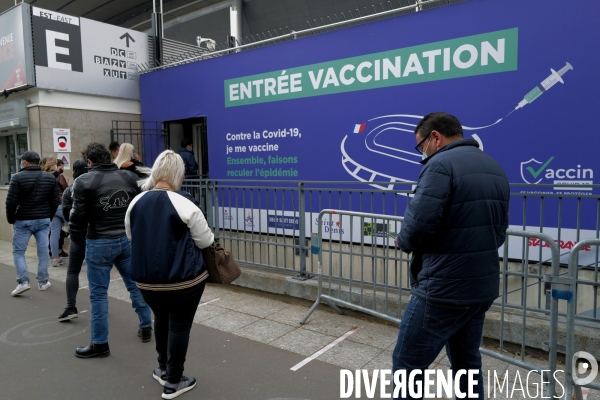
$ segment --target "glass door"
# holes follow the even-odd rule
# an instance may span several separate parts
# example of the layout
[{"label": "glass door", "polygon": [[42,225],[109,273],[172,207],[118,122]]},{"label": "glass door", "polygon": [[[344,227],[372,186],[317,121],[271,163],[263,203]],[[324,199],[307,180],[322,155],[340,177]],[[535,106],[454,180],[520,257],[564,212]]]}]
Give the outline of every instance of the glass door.
[{"label": "glass door", "polygon": [[28,150],[27,138],[27,134],[22,132],[23,133],[16,133],[0,136],[0,185],[4,186],[8,186],[13,175],[17,173],[20,169],[20,161],[19,156],[24,152]]}]

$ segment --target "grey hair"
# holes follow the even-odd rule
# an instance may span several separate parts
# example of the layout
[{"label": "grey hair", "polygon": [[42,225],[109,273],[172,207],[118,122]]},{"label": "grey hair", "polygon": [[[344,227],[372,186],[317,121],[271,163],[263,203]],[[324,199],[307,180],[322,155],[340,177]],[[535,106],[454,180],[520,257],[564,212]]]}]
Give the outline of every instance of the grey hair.
[{"label": "grey hair", "polygon": [[185,169],[184,162],[180,155],[171,150],[165,150],[156,158],[149,177],[140,182],[140,187],[145,191],[152,189],[155,187],[158,181],[165,181],[176,190],[180,189],[184,179]]}]

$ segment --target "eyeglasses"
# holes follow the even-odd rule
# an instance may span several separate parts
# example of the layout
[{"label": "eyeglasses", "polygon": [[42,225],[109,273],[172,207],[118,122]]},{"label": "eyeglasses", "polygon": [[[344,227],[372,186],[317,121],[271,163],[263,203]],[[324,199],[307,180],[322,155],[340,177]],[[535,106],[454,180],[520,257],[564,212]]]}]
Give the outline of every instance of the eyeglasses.
[{"label": "eyeglasses", "polygon": [[431,132],[430,134],[426,136],[423,140],[419,142],[417,146],[415,148],[418,153],[423,154],[423,146],[424,144],[431,135]]}]

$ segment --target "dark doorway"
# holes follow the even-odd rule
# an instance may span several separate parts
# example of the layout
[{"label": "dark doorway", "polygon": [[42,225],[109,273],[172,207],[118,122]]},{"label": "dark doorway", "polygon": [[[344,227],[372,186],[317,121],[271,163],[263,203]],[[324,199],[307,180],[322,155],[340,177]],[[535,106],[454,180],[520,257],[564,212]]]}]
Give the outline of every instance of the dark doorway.
[{"label": "dark doorway", "polygon": [[181,143],[183,139],[191,140],[192,144],[194,157],[198,165],[198,174],[200,179],[209,179],[208,149],[207,132],[207,117],[196,118],[164,122],[167,128],[169,144],[170,148],[178,153],[181,148]]}]

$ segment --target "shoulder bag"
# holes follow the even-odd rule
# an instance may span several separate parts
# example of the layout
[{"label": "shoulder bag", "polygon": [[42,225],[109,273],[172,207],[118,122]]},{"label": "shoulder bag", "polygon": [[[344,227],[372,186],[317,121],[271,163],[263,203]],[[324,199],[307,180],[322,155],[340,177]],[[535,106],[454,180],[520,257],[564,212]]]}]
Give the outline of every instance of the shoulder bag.
[{"label": "shoulder bag", "polygon": [[210,246],[202,250],[203,257],[209,276],[207,280],[209,282],[221,284],[229,284],[237,279],[241,275],[241,271],[230,251],[227,250],[219,244],[218,239],[215,239],[214,243]]}]

